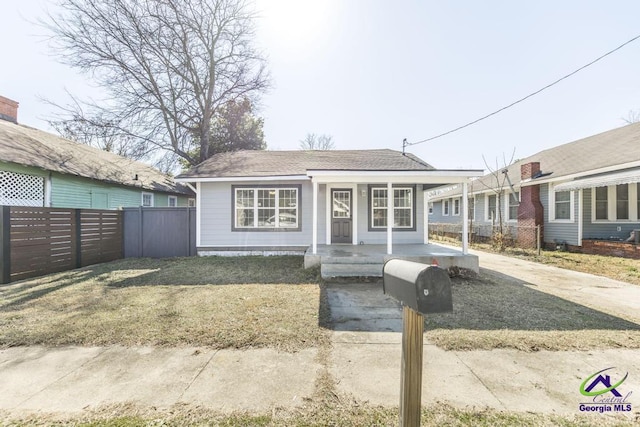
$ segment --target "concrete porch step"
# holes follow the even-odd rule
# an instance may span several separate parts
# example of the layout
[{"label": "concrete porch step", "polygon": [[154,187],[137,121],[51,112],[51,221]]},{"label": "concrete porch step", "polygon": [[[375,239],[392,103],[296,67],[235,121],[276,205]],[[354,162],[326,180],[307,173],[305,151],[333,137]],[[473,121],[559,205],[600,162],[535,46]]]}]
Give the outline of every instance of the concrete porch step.
[{"label": "concrete porch step", "polygon": [[335,277],[382,277],[383,263],[353,263],[349,264],[345,263],[328,263],[323,260],[321,267],[321,275],[324,279]]}]

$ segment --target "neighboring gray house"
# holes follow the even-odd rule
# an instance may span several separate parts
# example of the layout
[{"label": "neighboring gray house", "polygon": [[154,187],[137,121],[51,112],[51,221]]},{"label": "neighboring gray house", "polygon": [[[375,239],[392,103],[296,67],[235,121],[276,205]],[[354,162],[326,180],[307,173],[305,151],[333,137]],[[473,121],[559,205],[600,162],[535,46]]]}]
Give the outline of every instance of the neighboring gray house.
[{"label": "neighboring gray house", "polygon": [[[596,240],[627,240],[634,229],[640,229],[640,123],[635,123],[540,152],[520,160],[498,172],[502,185],[496,183],[496,176],[489,174],[469,184],[469,202],[472,221],[477,225],[489,225],[497,222],[499,205],[506,225],[518,226],[518,240],[524,242],[531,239],[531,234],[523,235],[523,230],[531,230],[538,225],[543,226],[543,240],[548,247],[560,245],[577,250],[591,248]],[[429,223],[459,223],[460,189],[455,188],[429,194]],[[495,190],[500,187],[504,190],[498,195]],[[621,252],[617,249],[609,252],[617,254]],[[598,253],[607,251],[601,249],[595,249]]]},{"label": "neighboring gray house", "polygon": [[479,170],[437,170],[414,155],[386,149],[377,150],[315,151],[243,151],[218,154],[176,178],[178,182],[188,183],[196,192],[197,226],[197,248],[200,255],[227,253],[303,253],[309,246],[314,255],[318,245],[349,244],[387,244],[387,254],[392,251],[392,244],[426,243],[424,200],[424,190],[445,184],[463,183],[482,174]]}]

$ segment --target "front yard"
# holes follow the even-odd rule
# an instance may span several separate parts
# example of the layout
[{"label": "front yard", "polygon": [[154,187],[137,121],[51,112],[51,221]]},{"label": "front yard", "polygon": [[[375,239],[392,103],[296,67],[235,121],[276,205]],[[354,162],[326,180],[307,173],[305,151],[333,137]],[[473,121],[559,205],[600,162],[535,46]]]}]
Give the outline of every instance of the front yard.
[{"label": "front yard", "polygon": [[326,338],[326,332],[319,326],[320,296],[318,270],[303,270],[299,257],[189,258],[164,260],[142,259],[128,259],[47,276],[0,287],[0,347],[34,345],[60,346],[65,345],[99,346],[114,345],[205,346],[219,348],[271,347],[288,351],[317,346]]}]

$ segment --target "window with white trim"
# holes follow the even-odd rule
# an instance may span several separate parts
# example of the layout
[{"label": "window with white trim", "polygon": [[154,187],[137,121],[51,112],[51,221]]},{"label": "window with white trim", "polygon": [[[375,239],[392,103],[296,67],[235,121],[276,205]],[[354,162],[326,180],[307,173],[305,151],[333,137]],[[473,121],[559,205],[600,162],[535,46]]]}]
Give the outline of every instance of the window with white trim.
[{"label": "window with white trim", "polygon": [[233,192],[234,198],[234,229],[283,229],[299,227],[299,209],[298,205],[299,189],[294,187],[273,188],[259,187],[253,188],[235,187]]},{"label": "window with white trim", "polygon": [[177,207],[177,196],[168,196],[168,206],[171,207]]},{"label": "window with white trim", "polygon": [[491,221],[497,218],[496,214],[497,210],[497,197],[494,193],[494,195],[488,195],[487,198],[487,212],[486,210],[485,218],[487,221]]},{"label": "window with white trim", "polygon": [[620,185],[616,185],[616,220],[629,220],[629,184],[622,184]]},{"label": "window with white trim", "polygon": [[638,197],[640,184],[636,183],[626,184],[612,185],[604,187],[596,187],[591,189],[591,196],[592,222],[633,222],[638,221],[640,205]]},{"label": "window with white trim", "polygon": [[[411,187],[393,187],[394,228],[401,229],[413,229],[414,225],[413,221],[414,213],[414,189]],[[382,229],[387,227],[387,188],[371,187],[371,219],[370,224],[372,229]]]},{"label": "window with white trim", "polygon": [[142,197],[141,205],[144,207],[153,207],[154,205],[154,197],[153,193],[149,193],[143,192],[141,197]]},{"label": "window with white trim", "polygon": [[571,220],[571,191],[560,191],[554,193],[555,198],[554,203],[554,220]]},{"label": "window with white trim", "polygon": [[515,192],[508,195],[508,219],[509,221],[513,221],[517,220],[517,215],[519,203],[519,192]]},{"label": "window with white trim", "polygon": [[460,214],[460,199],[456,198],[457,199],[453,199],[453,215],[455,216],[459,216]]},{"label": "window with white trim", "polygon": [[608,211],[608,187],[597,187],[593,189],[592,195],[594,199],[595,211],[595,220],[609,220]]},{"label": "window with white trim", "polygon": [[188,207],[196,207],[196,202],[195,198],[189,198],[188,201]]},{"label": "window with white trim", "polygon": [[450,203],[449,199],[445,199],[442,203],[442,214],[443,216],[447,216],[449,215],[450,207]]}]

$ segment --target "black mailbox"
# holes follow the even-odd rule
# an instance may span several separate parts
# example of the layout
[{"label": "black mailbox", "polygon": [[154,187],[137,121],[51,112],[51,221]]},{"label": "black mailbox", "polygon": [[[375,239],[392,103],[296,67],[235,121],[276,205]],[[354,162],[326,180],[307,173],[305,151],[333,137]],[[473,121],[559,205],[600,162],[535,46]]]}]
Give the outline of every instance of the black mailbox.
[{"label": "black mailbox", "polygon": [[393,259],[386,262],[383,268],[383,287],[384,293],[392,296],[401,302],[401,304],[410,308],[423,315],[432,313],[451,312],[453,308],[452,303],[451,283],[448,273],[439,267],[409,261]]}]

